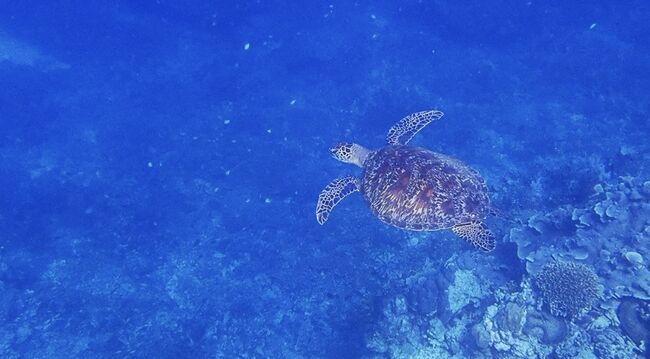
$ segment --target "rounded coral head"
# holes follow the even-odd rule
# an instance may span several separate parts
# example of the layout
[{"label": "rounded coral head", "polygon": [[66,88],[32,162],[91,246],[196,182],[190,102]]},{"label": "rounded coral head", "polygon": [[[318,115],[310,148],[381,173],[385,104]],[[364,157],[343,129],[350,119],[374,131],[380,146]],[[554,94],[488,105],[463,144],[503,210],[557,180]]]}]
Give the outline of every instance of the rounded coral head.
[{"label": "rounded coral head", "polygon": [[340,142],[333,146],[330,150],[333,157],[342,162],[354,164],[360,167],[362,167],[365,160],[370,152],[369,150],[355,143],[344,142]]},{"label": "rounded coral head", "polygon": [[543,301],[548,304],[551,314],[572,319],[580,316],[590,309],[595,301],[600,297],[601,293],[600,285],[598,277],[591,268],[583,264],[571,262],[562,262],[559,261],[547,263],[535,277],[535,281],[538,288],[541,292]]}]

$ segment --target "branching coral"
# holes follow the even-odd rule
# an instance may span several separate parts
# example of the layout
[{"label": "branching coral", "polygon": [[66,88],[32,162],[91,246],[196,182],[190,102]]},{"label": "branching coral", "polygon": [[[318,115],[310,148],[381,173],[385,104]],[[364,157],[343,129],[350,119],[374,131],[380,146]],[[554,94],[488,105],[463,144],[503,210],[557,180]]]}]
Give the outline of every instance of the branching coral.
[{"label": "branching coral", "polygon": [[535,279],[536,286],[541,292],[543,300],[548,304],[551,314],[572,319],[582,314],[590,309],[593,303],[599,297],[599,280],[595,273],[588,267],[582,264],[571,262],[553,262],[545,265],[537,275]]}]

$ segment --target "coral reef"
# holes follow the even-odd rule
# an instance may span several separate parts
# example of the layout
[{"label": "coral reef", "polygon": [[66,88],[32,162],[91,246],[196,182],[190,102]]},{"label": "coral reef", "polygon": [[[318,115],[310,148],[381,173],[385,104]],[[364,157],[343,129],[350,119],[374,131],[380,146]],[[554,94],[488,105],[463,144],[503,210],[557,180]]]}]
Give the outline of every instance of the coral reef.
[{"label": "coral reef", "polygon": [[568,205],[561,206],[545,214],[534,214],[525,224],[511,229],[506,239],[517,246],[517,253],[531,275],[541,272],[544,264],[551,258],[561,262],[578,262],[593,268],[604,288],[601,300],[597,302],[594,310],[581,320],[586,326],[587,334],[584,345],[590,347],[598,357],[618,357],[614,349],[606,356],[606,342],[620,352],[637,354],[646,351],[640,340],[646,336],[648,324],[637,310],[650,299],[650,272],[647,265],[647,259],[650,253],[650,182],[631,177],[621,177],[615,182],[595,185],[589,201],[580,207]]},{"label": "coral reef", "polygon": [[522,278],[512,276],[503,282],[504,268],[467,254],[452,254],[444,261],[429,264],[404,280],[404,289],[385,305],[382,317],[368,341],[368,349],[382,357],[403,358],[446,358],[461,357],[484,358],[636,358],[644,355],[650,335],[650,318],[647,259],[650,255],[647,244],[650,237],[650,183],[631,178],[621,178],[618,183],[595,186],[593,196],[581,207],[561,206],[544,214],[534,214],[522,224],[511,229],[505,240],[515,247],[525,273]]},{"label": "coral reef", "polygon": [[569,318],[574,318],[582,314],[591,308],[593,303],[599,297],[599,285],[598,278],[590,268],[582,264],[570,262],[553,262],[545,265],[535,278],[536,287],[541,291],[543,299],[548,305],[552,314]]},{"label": "coral reef", "polygon": [[423,358],[431,359],[456,358],[460,359],[464,357],[460,351],[460,339],[463,334],[467,323],[461,320],[456,321],[454,325],[445,325],[438,317],[427,320],[408,312],[405,297],[398,295],[385,303],[377,330],[367,340],[367,346],[372,352],[392,358]]},{"label": "coral reef", "polygon": [[408,312],[405,298],[400,295],[384,303],[379,329],[367,339],[367,345],[369,349],[376,353],[383,354],[390,354],[390,357],[407,357],[411,356],[416,352],[416,348],[422,346],[422,337],[419,330]]},{"label": "coral reef", "polygon": [[525,299],[526,295],[522,293],[516,294],[511,294],[504,296],[494,304],[488,307],[481,321],[472,327],[472,333],[477,347],[482,350],[485,355],[489,355],[495,353],[510,353],[522,357],[537,356],[541,353],[541,349],[537,342],[527,340],[526,336],[521,336],[524,323],[526,322],[527,307],[525,304]]}]

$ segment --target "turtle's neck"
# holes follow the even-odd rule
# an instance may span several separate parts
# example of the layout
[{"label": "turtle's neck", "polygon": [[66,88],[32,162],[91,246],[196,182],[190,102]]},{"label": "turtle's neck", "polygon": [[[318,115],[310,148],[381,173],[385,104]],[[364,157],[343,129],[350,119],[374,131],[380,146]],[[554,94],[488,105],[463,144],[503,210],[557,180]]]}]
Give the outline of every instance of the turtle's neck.
[{"label": "turtle's neck", "polygon": [[364,162],[365,162],[369,155],[372,151],[360,145],[355,143],[356,144],[353,144],[351,149],[352,151],[351,163],[352,163],[360,167],[363,167]]}]

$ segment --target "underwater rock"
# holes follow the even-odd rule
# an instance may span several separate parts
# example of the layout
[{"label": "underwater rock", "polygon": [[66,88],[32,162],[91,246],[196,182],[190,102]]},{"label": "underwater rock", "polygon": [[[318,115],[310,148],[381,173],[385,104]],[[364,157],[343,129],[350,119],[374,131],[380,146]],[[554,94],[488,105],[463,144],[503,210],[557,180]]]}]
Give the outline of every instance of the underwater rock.
[{"label": "underwater rock", "polygon": [[591,340],[587,333],[581,330],[577,330],[572,332],[568,338],[557,346],[554,353],[557,358],[562,359],[599,359],[593,352],[591,348]]},{"label": "underwater rock", "polygon": [[495,357],[494,352],[500,353],[496,357],[517,358],[541,358],[546,357],[552,352],[552,346],[543,346],[536,337],[528,335],[525,330],[529,310],[533,310],[532,295],[529,280],[524,280],[521,284],[519,292],[504,292],[502,288],[495,293],[496,303],[487,308],[480,322],[473,325],[470,333],[476,346],[485,357]]},{"label": "underwater rock", "polygon": [[645,181],[642,186],[642,191],[646,196],[650,196],[650,181]]},{"label": "underwater rock", "polygon": [[638,357],[639,350],[634,344],[624,338],[613,330],[609,329],[601,332],[594,333],[591,341],[593,342],[593,351],[597,358],[628,359]]},{"label": "underwater rock", "polygon": [[438,308],[438,297],[440,291],[436,283],[435,275],[421,278],[412,284],[407,296],[407,301],[409,309],[416,314],[424,316],[436,312]]},{"label": "underwater rock", "polygon": [[612,263],[612,256],[611,252],[605,249],[601,249],[599,253],[599,257],[603,262]]},{"label": "underwater rock", "polygon": [[543,344],[552,345],[559,343],[564,340],[568,333],[568,329],[564,320],[541,311],[534,310],[529,312],[526,318],[525,325],[522,332],[536,338]]},{"label": "underwater rock", "polygon": [[399,295],[386,301],[383,310],[382,315],[375,332],[369,335],[366,342],[367,348],[381,357],[396,358],[463,358],[460,345],[461,339],[468,325],[464,320],[457,320],[451,325],[445,325],[438,317],[427,321],[421,320],[407,312],[407,305],[404,296]]},{"label": "underwater rock", "polygon": [[447,290],[449,308],[452,313],[456,313],[464,307],[471,303],[476,304],[485,295],[485,291],[482,288],[476,276],[469,270],[461,270],[456,271],[454,274],[454,280]]},{"label": "underwater rock", "polygon": [[474,337],[476,346],[481,349],[485,349],[489,348],[492,342],[490,331],[491,328],[486,327],[486,325],[482,322],[475,324],[472,328],[471,332],[473,337]]},{"label": "underwater rock", "polygon": [[503,329],[516,334],[520,333],[523,327],[526,320],[526,308],[516,303],[509,302],[505,305],[501,311],[497,314],[496,319],[498,326]]},{"label": "underwater rock", "polygon": [[592,269],[582,264],[570,262],[552,262],[545,265],[535,278],[535,283],[537,287],[541,292],[543,300],[549,307],[552,314],[564,317],[571,319],[579,316],[589,310],[600,294],[598,278]]},{"label": "underwater rock", "polygon": [[607,316],[601,315],[593,320],[590,324],[589,327],[590,329],[601,330],[602,330],[611,326],[612,324],[611,320],[606,317]]},{"label": "underwater rock", "polygon": [[636,343],[640,344],[641,342],[650,343],[650,302],[630,297],[621,298],[621,302],[617,310],[617,316],[626,335]]},{"label": "underwater rock", "polygon": [[381,319],[378,324],[377,330],[367,339],[367,345],[369,349],[377,353],[388,354],[393,357],[405,357],[413,354],[413,347],[418,345],[421,335],[419,329],[414,326],[408,315],[407,310],[406,299],[402,296],[398,296],[386,301],[384,306]]},{"label": "underwater rock", "polygon": [[463,355],[461,345],[461,337],[465,334],[468,323],[464,319],[457,320],[451,325],[445,325],[438,319],[436,318],[429,321],[429,327],[425,334],[426,342],[424,346],[418,349],[415,355],[409,358],[456,358],[460,359],[468,356]]}]

